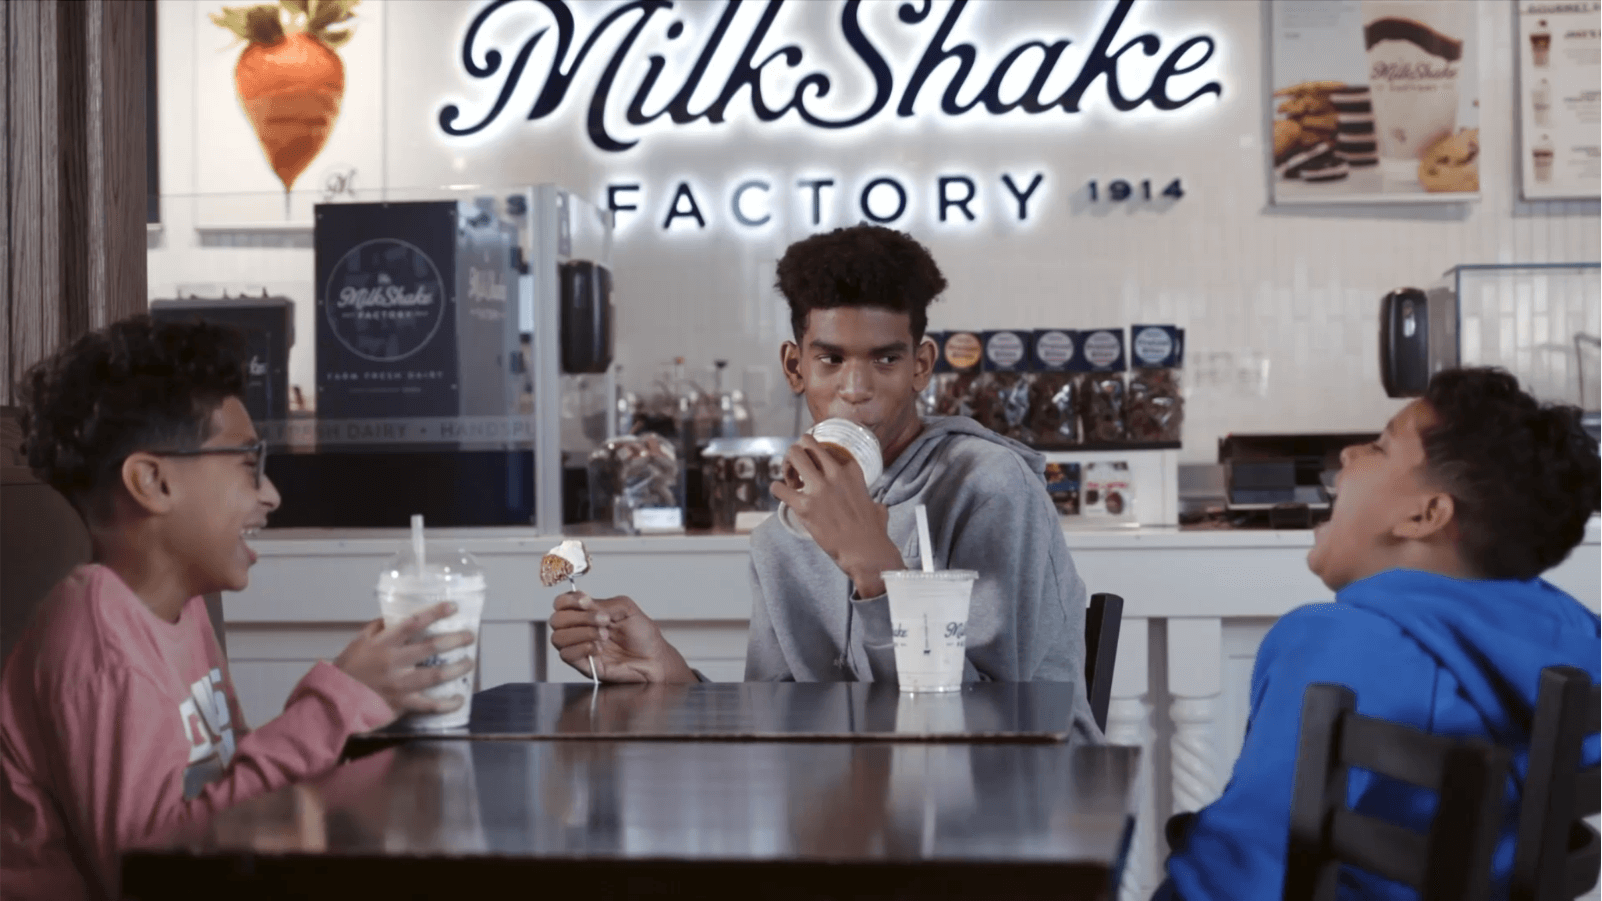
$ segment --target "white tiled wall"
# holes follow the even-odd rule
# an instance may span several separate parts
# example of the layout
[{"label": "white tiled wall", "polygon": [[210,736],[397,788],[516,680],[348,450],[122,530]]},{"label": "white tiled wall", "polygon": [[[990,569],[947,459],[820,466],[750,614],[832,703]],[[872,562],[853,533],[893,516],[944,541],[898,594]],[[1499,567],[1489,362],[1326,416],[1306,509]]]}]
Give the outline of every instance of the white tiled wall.
[{"label": "white tiled wall", "polygon": [[[1601,237],[1597,202],[1520,203],[1515,173],[1513,7],[1493,0],[1472,4],[1480,19],[1481,200],[1472,203],[1380,207],[1274,208],[1267,205],[1264,5],[1250,0],[1140,0],[1140,27],[1162,32],[1169,43],[1203,30],[1220,40],[1212,75],[1224,84],[1223,96],[1166,116],[1116,116],[1102,106],[1068,119],[1012,125],[974,114],[952,121],[903,120],[874,133],[829,135],[732,121],[716,134],[654,134],[628,154],[599,154],[583,138],[582,102],[556,119],[519,125],[502,144],[443,151],[416,107],[462,91],[459,76],[436,73],[446,55],[393,46],[387,51],[389,176],[398,185],[430,177],[498,184],[556,180],[601,201],[608,181],[643,182],[645,212],[622,224],[614,257],[620,313],[616,345],[625,385],[640,390],[676,355],[703,372],[714,359],[729,359],[733,383],[757,392],[760,431],[787,434],[796,412],[777,375],[777,345],[788,335],[788,318],[771,288],[776,256],[809,230],[798,210],[765,231],[741,233],[723,215],[729,185],[751,173],[782,187],[819,172],[837,176],[841,201],[823,226],[853,223],[855,190],[876,174],[897,173],[913,190],[913,210],[901,225],[929,244],[951,284],[931,313],[933,328],[1118,326],[1138,322],[1175,323],[1188,328],[1189,398],[1183,462],[1211,462],[1219,435],[1229,432],[1377,429],[1399,404],[1384,397],[1376,364],[1379,297],[1394,286],[1426,286],[1453,264],[1596,261]],[[152,238],[150,277],[153,298],[192,285],[289,292],[301,306],[295,377],[309,381],[312,333],[309,236],[276,234],[196,235],[192,201],[171,197],[162,233]],[[181,194],[206,133],[188,97],[195,68],[180,58],[194,44],[195,12],[188,0],[162,0],[162,183]],[[1035,34],[1093,35],[1111,4],[1007,1],[975,3],[969,31],[996,36],[986,54]],[[1083,194],[1086,179],[1183,177],[1187,196],[1170,206],[1089,204]],[[979,223],[938,224],[928,208],[934,177],[948,171],[971,173],[988,192]],[[706,233],[664,234],[659,227],[668,187],[684,178],[695,185],[715,222]],[[1047,172],[1035,221],[1022,227],[1007,217],[999,173]],[[395,44],[408,16],[436,17],[439,33],[452,34],[462,17],[453,3],[387,6],[385,30]],[[696,29],[720,6],[686,3],[683,12]],[[805,4],[786,8],[785,16],[836,15]],[[944,87],[942,74],[924,94]]]}]

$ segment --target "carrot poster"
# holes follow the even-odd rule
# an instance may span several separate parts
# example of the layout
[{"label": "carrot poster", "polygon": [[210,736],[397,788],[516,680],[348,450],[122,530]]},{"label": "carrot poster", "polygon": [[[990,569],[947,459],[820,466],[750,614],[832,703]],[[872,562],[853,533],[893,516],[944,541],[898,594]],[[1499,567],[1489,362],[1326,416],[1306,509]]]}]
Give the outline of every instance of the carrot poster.
[{"label": "carrot poster", "polygon": [[196,181],[198,225],[218,229],[310,226],[314,204],[374,197],[383,185],[381,0],[276,0],[248,5],[196,3],[197,75]]}]

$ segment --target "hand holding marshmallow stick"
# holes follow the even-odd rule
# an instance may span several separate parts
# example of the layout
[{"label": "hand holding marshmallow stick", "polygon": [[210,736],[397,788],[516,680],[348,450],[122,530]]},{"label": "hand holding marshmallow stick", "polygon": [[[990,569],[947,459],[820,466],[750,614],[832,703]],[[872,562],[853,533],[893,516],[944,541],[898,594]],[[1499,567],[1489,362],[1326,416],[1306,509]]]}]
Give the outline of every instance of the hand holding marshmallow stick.
[{"label": "hand holding marshmallow stick", "polygon": [[[565,540],[542,557],[540,571],[541,583],[546,587],[552,587],[564,579],[569,582],[570,590],[576,592],[577,588],[574,576],[589,571],[591,564],[589,554],[581,540]],[[587,655],[592,681],[598,685],[599,681],[593,656]]]}]

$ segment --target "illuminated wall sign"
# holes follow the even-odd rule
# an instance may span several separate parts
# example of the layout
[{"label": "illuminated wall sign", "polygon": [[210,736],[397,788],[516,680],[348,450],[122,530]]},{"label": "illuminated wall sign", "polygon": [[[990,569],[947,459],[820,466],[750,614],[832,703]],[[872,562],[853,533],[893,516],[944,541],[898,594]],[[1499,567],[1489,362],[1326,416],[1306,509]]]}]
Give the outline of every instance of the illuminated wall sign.
[{"label": "illuminated wall sign", "polygon": [[[522,8],[511,0],[494,0],[475,14],[462,40],[459,64],[467,76],[496,86],[495,100],[485,108],[465,108],[462,102],[447,102],[438,112],[437,125],[446,136],[461,137],[480,133],[509,112],[509,102],[525,77],[538,80],[537,94],[525,118],[541,120],[561,110],[570,93],[589,92],[586,119],[589,140],[600,150],[619,153],[637,145],[640,139],[616,136],[607,129],[608,110],[634,127],[723,122],[741,94],[757,122],[775,122],[791,117],[815,128],[837,130],[862,126],[893,109],[895,117],[915,117],[917,100],[943,62],[957,60],[956,74],[942,73],[947,80],[937,114],[955,118],[980,107],[991,116],[1074,114],[1093,98],[1097,82],[1111,108],[1124,113],[1146,105],[1158,111],[1174,111],[1208,96],[1222,96],[1222,84],[1202,71],[1214,54],[1216,41],[1206,33],[1184,37],[1164,53],[1164,40],[1155,33],[1119,34],[1136,0],[1117,0],[1092,44],[1065,37],[1026,40],[1011,48],[989,72],[977,71],[978,47],[951,37],[969,1],[953,1],[922,52],[906,71],[896,72],[859,21],[860,0],[847,0],[840,6],[839,35],[873,80],[873,92],[861,109],[832,116],[822,113],[817,103],[842,76],[817,69],[800,78],[789,97],[768,97],[763,92],[764,69],[803,67],[804,49],[789,43],[757,59],[785,0],[770,0],[744,37],[744,48],[715,98],[698,110],[690,105],[722,43],[741,39],[729,34],[743,0],[728,0],[717,23],[705,37],[692,65],[670,72],[666,57],[652,53],[636,84],[619,85],[619,73],[629,68],[637,41],[653,27],[669,42],[683,38],[684,24],[674,15],[675,0],[633,0],[616,5],[580,41],[573,15],[564,0],[527,0],[546,8],[554,24],[532,29],[513,53],[489,37],[505,17]],[[1118,64],[1131,51],[1161,61],[1144,86],[1121,83]],[[930,19],[935,9],[932,0],[898,2],[897,20],[908,27]],[[1059,96],[1043,96],[1045,85],[1057,67],[1077,64],[1077,75]],[[1014,67],[1034,66],[1030,82],[1017,96],[1003,96],[1003,84]],[[528,63],[542,40],[555,42],[548,71],[532,72]],[[983,88],[965,103],[958,100],[961,88],[982,82]],[[609,58],[589,58],[599,43],[616,44]],[[1064,61],[1078,47],[1086,47],[1077,63]],[[669,99],[663,100],[672,83],[679,86]],[[1179,76],[1191,76],[1178,85],[1169,82]]]},{"label": "illuminated wall sign", "polygon": [[[860,218],[881,224],[896,224],[908,212],[913,185],[893,175],[880,175],[867,179],[852,198]],[[726,212],[736,224],[750,229],[765,226],[774,220],[775,192],[783,192],[788,186],[759,178],[742,180],[728,190]],[[930,206],[937,211],[938,222],[974,222],[978,216],[972,207],[979,201],[980,183],[970,174],[953,173],[940,175],[934,180]],[[703,229],[714,212],[688,182],[680,181],[671,190],[659,225],[666,231],[681,220]],[[1006,187],[1008,217],[1026,223],[1035,209],[1030,205],[1046,176],[1042,171],[1019,174],[1001,173],[997,185]],[[798,178],[792,187],[799,195],[811,227],[821,225],[824,194],[843,187],[835,177]],[[640,194],[644,190],[639,182],[615,182],[607,184],[605,204],[615,215],[641,212]]]},{"label": "illuminated wall sign", "polygon": [[[824,199],[849,206],[848,218],[903,228],[914,204],[923,206],[923,219],[960,226],[979,221],[981,207],[989,207],[991,215],[1012,223],[1028,223],[1038,217],[1048,173],[1042,171],[1004,172],[993,178],[972,173],[946,172],[933,176],[927,184],[887,174],[869,175],[853,180],[829,176],[802,177],[791,183],[760,177],[728,182],[721,194],[682,180],[659,186],[647,186],[638,181],[610,181],[605,186],[603,202],[621,228],[642,216],[664,231],[683,229],[706,230],[720,215],[745,231],[760,229],[783,217],[785,208],[793,208],[798,220],[815,229],[824,222]],[[1154,179],[1092,179],[1074,188],[1087,203],[1143,203],[1166,209],[1185,195],[1181,177]]]}]

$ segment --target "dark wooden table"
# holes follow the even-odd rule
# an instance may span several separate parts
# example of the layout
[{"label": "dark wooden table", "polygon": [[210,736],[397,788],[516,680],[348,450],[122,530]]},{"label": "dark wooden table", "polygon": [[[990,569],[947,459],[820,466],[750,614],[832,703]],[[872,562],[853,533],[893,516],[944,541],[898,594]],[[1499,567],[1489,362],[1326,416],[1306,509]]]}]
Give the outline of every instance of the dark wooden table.
[{"label": "dark wooden table", "polygon": [[[475,694],[471,721],[466,731],[426,734],[430,738],[589,740],[595,739],[733,741],[993,741],[1060,742],[1068,740],[1077,684],[1044,682],[1018,683],[970,683],[959,692],[902,694],[895,685],[880,683],[707,683],[676,685],[507,684]],[[353,737],[346,752],[354,757],[422,736],[395,728]]]},{"label": "dark wooden table", "polygon": [[373,753],[321,779],[231,807],[206,827],[124,857],[124,893],[131,898],[372,898],[542,896],[585,900],[618,898],[1109,898],[1130,836],[1139,749],[1062,743],[987,742],[591,741],[417,741]]}]

